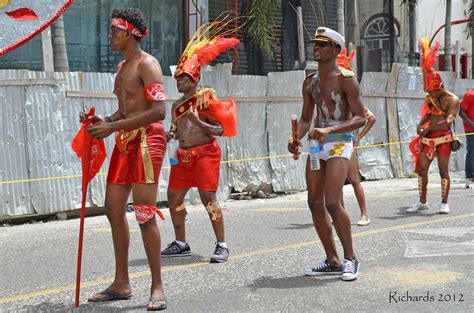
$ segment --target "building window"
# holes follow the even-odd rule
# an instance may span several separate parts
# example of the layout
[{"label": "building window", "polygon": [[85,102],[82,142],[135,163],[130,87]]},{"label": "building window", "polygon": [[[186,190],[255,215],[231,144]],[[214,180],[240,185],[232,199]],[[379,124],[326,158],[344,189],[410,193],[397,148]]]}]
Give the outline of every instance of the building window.
[{"label": "building window", "polygon": [[[367,48],[369,56],[368,59],[371,59],[372,63],[376,62],[380,65],[372,64],[372,69],[377,68],[381,68],[382,71],[389,72],[391,68],[390,59],[390,15],[382,13],[374,15],[370,18],[368,20],[363,27],[362,42]],[[395,37],[399,37],[399,31],[400,27],[397,20],[395,18],[394,21]]]}]

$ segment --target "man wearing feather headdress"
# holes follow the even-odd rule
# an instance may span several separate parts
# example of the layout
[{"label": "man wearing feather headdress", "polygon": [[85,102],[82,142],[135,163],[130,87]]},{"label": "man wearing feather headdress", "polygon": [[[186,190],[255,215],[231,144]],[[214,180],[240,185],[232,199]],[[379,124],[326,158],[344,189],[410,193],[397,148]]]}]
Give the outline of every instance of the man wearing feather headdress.
[{"label": "man wearing feather headdress", "polygon": [[430,48],[427,36],[419,40],[421,52],[422,62],[421,66],[423,75],[424,85],[424,89],[427,94],[421,109],[421,119],[417,127],[417,137],[412,140],[410,144],[410,149],[413,155],[413,160],[415,164],[415,172],[418,176],[418,181],[419,201],[405,212],[412,213],[429,209],[427,201],[428,170],[433,159],[437,156],[439,171],[441,178],[441,203],[439,207],[439,213],[446,214],[450,211],[448,203],[448,198],[450,186],[449,167],[449,162],[451,151],[451,143],[455,139],[450,129],[453,122],[456,118],[459,110],[459,101],[458,97],[446,89],[443,84],[440,74],[435,71],[433,67],[436,61],[436,56],[440,43],[438,40],[433,48]]},{"label": "man wearing feather headdress", "polygon": [[[306,182],[308,190],[308,204],[311,211],[314,226],[325,250],[326,258],[313,267],[304,269],[305,275],[312,276],[341,275],[341,279],[345,281],[352,281],[358,278],[359,262],[353,249],[350,220],[341,200],[343,186],[348,173],[349,163],[353,150],[353,136],[351,132],[365,125],[364,109],[360,95],[359,86],[353,72],[337,65],[336,58],[345,44],[344,36],[333,30],[325,27],[318,27],[315,36],[312,40],[314,44],[313,50],[314,58],[318,63],[318,72],[310,75],[304,80],[302,89],[303,97],[303,105],[301,118],[298,122],[298,139],[302,138],[309,132],[308,139],[318,140],[320,149],[318,156],[321,161],[320,170],[311,170],[309,157],[306,166]],[[344,258],[342,262],[338,255],[332,230],[333,224],[341,241],[344,252]],[[294,142],[289,142],[288,147],[290,152],[294,153]],[[310,129],[312,123],[315,127]]]},{"label": "man wearing feather headdress", "polygon": [[201,66],[208,64],[223,52],[239,43],[238,39],[225,37],[226,22],[216,21],[200,27],[191,39],[177,64],[175,75],[178,91],[184,95],[172,105],[172,125],[168,133],[169,139],[175,139],[179,141],[179,147],[177,153],[178,164],[171,166],[170,178],[168,189],[168,201],[176,238],[168,247],[161,252],[162,257],[182,257],[191,255],[190,245],[186,242],[185,225],[186,210],[184,204],[185,195],[191,187],[197,187],[203,204],[207,210],[216,238],[215,250],[210,259],[210,263],[221,263],[227,261],[229,254],[229,250],[225,241],[224,226],[222,211],[216,195],[219,182],[219,170],[221,151],[215,139],[216,136],[233,136],[237,135],[236,123],[237,119],[237,109],[233,97],[226,101],[218,100],[215,90],[208,88],[198,88],[200,77]]}]

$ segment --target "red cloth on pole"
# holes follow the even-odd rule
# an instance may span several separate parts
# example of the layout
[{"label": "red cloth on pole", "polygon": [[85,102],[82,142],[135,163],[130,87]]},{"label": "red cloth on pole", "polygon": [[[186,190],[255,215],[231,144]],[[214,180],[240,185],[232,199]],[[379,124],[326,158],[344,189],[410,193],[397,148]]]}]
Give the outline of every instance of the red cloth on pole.
[{"label": "red cloth on pole", "polygon": [[86,121],[82,123],[82,127],[81,128],[73,140],[71,147],[82,161],[83,183],[82,187],[85,188],[92,179],[99,171],[106,157],[106,150],[104,141],[91,137],[87,132],[87,127],[93,124],[88,118],[95,115],[95,108],[92,107],[86,117]]},{"label": "red cloth on pole", "polygon": [[98,140],[90,136],[87,132],[86,128],[94,123],[89,119],[95,115],[95,108],[92,106],[84,121],[80,130],[73,140],[72,145],[72,149],[75,151],[82,162],[82,197],[81,214],[79,234],[78,245],[78,256],[76,277],[75,307],[79,307],[81,270],[82,258],[83,234],[84,230],[85,208],[86,203],[87,187],[89,183],[99,170],[106,156],[105,144],[104,144],[103,140]]}]

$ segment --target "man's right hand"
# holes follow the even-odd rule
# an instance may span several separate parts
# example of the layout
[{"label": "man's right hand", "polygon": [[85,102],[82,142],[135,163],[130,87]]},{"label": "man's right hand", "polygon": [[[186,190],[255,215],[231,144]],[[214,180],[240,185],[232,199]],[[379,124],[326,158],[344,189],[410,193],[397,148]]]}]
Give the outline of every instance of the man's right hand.
[{"label": "man's right hand", "polygon": [[[288,145],[288,151],[293,154],[295,154],[297,146],[298,148],[303,146],[302,145],[300,141],[298,141],[296,146],[295,144],[294,146],[293,142],[289,142]],[[298,155],[302,154],[301,153],[298,149]]]},{"label": "man's right hand", "polygon": [[419,136],[423,136],[428,132],[428,128],[429,126],[425,128],[424,129],[421,125],[417,125],[417,134],[421,135]]},{"label": "man's right hand", "polygon": [[[100,122],[104,120],[99,116],[95,116],[95,115],[89,118],[89,120],[90,120],[95,124]],[[85,121],[86,117],[87,114],[84,112],[80,112],[79,118],[81,123]]]}]

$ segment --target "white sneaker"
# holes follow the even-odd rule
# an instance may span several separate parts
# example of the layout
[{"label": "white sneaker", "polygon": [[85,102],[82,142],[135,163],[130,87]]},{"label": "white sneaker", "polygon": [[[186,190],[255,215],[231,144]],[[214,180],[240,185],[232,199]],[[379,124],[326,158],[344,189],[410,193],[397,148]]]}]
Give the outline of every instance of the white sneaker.
[{"label": "white sneaker", "polygon": [[441,203],[439,209],[439,213],[442,214],[448,214],[450,210],[449,207],[450,206],[446,203],[445,205],[445,203]]},{"label": "white sneaker", "polygon": [[419,211],[427,210],[429,209],[428,202],[424,203],[420,202],[418,202],[415,204],[410,208],[405,211],[408,213],[415,213]]},{"label": "white sneaker", "polygon": [[358,274],[359,270],[359,262],[356,258],[356,260],[348,259],[344,259],[343,266],[344,267],[343,272],[341,279],[344,281],[352,281],[356,279],[357,279]]}]

